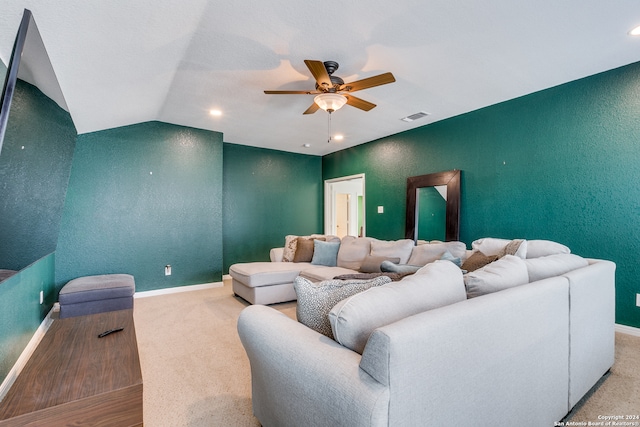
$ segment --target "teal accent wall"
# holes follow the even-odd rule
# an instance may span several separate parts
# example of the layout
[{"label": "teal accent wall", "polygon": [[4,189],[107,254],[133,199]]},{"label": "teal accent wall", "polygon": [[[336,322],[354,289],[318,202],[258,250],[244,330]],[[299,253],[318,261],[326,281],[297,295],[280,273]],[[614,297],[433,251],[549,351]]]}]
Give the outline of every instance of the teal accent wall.
[{"label": "teal accent wall", "polygon": [[306,235],[323,231],[322,215],[323,195],[322,170],[322,157],[305,155],[225,143],[224,148],[224,192],[223,196],[224,238],[224,269],[227,273],[229,266],[235,263],[253,261],[269,261],[269,250],[274,247],[283,247],[286,234]]},{"label": "teal accent wall", "polygon": [[[383,239],[396,239],[404,237],[406,177],[453,169],[461,169],[461,222],[460,239],[469,245],[475,239],[487,236],[509,238],[548,239],[564,243],[581,256],[612,260],[617,263],[616,284],[616,323],[640,328],[640,308],[635,307],[635,294],[640,292],[637,270],[640,245],[640,66],[640,62],[479,110],[328,155],[323,158],[323,178],[327,179],[366,172],[367,235]],[[383,215],[375,212],[378,205],[386,206]]]},{"label": "teal accent wall", "polygon": [[[57,297],[55,290],[55,254],[49,254],[0,284],[0,383],[4,379],[13,366],[51,308]],[[39,298],[40,291],[44,292],[46,304],[40,305]]]},{"label": "teal accent wall", "polygon": [[[223,153],[222,134],[158,122],[149,122],[78,136],[56,256],[56,280],[58,288],[72,278],[89,275],[116,273],[134,274],[137,291],[141,291],[220,281],[222,274],[222,201]],[[164,266],[172,265],[172,276],[164,276]]]},{"label": "teal accent wall", "polygon": [[0,268],[5,269],[19,270],[50,253],[55,251],[77,134],[69,113],[60,107],[34,86],[19,79],[15,90],[0,158]]}]

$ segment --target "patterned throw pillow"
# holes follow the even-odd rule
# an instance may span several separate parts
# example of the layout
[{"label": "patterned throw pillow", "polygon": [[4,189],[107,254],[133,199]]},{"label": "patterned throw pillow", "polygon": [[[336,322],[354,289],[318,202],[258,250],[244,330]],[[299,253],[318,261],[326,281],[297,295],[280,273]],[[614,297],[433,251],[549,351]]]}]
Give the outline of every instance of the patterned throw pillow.
[{"label": "patterned throw pillow", "polygon": [[510,242],[497,254],[500,259],[506,255],[512,255],[517,256],[522,259],[526,259],[527,247],[527,241],[523,239],[515,239]]},{"label": "patterned throw pillow", "polygon": [[328,280],[316,284],[298,275],[294,282],[294,286],[297,296],[297,318],[299,322],[312,329],[332,339],[333,335],[328,315],[331,310],[338,302],[355,294],[375,286],[380,286],[393,281],[388,277],[382,276],[369,280]]},{"label": "patterned throw pillow", "polygon": [[297,241],[298,235],[287,235],[285,238],[285,243],[283,253],[283,262],[293,262],[297,246]]}]

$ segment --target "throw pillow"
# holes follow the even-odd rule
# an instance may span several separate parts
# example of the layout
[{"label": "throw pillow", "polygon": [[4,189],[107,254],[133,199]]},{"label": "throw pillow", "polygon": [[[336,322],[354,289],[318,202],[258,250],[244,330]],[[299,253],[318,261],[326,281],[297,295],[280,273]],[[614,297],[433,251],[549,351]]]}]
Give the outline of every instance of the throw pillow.
[{"label": "throw pillow", "polygon": [[329,313],[329,318],[335,339],[344,346],[362,354],[369,337],[374,330],[402,319],[434,308],[465,300],[466,296],[462,274],[459,268],[447,261],[436,261],[422,268],[420,275],[407,276],[400,281],[367,290],[349,297],[336,304]]},{"label": "throw pillow", "polygon": [[473,252],[462,264],[460,269],[465,270],[468,272],[471,272],[483,267],[488,264],[493,262],[497,260],[499,256],[495,255],[488,256],[480,251]]},{"label": "throw pillow", "polygon": [[451,242],[425,243],[417,246],[413,248],[412,252],[407,264],[424,266],[425,265],[441,258],[446,251],[450,252],[453,256],[462,259],[466,254],[466,246],[463,242],[453,241]]},{"label": "throw pillow", "polygon": [[404,239],[393,241],[385,241],[374,239],[371,240],[371,250],[370,254],[375,256],[396,257],[400,257],[400,264],[407,264],[410,256],[415,245],[413,240],[408,239]]},{"label": "throw pillow", "polygon": [[511,240],[507,239],[497,238],[492,238],[488,237],[484,238],[478,239],[472,242],[472,249],[483,253],[486,255],[497,255]]},{"label": "throw pillow", "polygon": [[311,262],[312,264],[333,267],[337,266],[337,257],[340,246],[340,242],[327,242],[320,240],[316,239],[313,241],[314,245],[313,256]]},{"label": "throw pillow", "polygon": [[294,281],[294,287],[297,297],[297,307],[296,314],[299,322],[316,331],[333,339],[333,335],[328,316],[329,311],[341,300],[375,286],[379,286],[391,282],[391,278],[384,276],[380,276],[370,280],[328,280],[315,284],[299,275]]},{"label": "throw pillow", "polygon": [[381,256],[367,255],[364,260],[361,266],[359,271],[363,273],[377,273],[382,272],[381,267],[381,263],[386,261],[392,263],[397,264],[401,261],[399,257],[390,258],[390,257]]},{"label": "throw pillow", "polygon": [[527,241],[523,239],[514,239],[509,242],[498,254],[499,259],[500,258],[506,255],[513,255],[518,257],[524,259],[526,258],[527,248]]},{"label": "throw pillow", "polygon": [[411,265],[407,264],[397,264],[387,261],[383,261],[380,266],[381,271],[384,272],[403,274],[410,274],[415,272],[422,268],[422,266]]},{"label": "throw pillow", "polygon": [[[477,251],[481,251],[484,255],[497,255],[500,257],[508,254],[515,255],[523,259],[526,258],[526,254],[528,245],[523,239],[516,239],[512,240],[497,238],[483,238],[472,242],[472,248]],[[509,253],[505,253],[506,247],[509,245],[513,245],[508,249]],[[516,248],[516,252],[510,253],[514,247]]]},{"label": "throw pillow", "polygon": [[302,237],[298,237],[296,247],[296,252],[294,257],[293,262],[311,262],[313,257],[314,247],[314,240],[324,240],[324,238],[316,238]]},{"label": "throw pillow", "polygon": [[458,267],[461,267],[462,262],[460,257],[454,257],[449,251],[445,251],[447,252],[443,253],[440,259],[443,260],[449,261],[453,263]]},{"label": "throw pillow", "polygon": [[283,249],[283,253],[282,262],[293,262],[297,246],[297,241],[298,235],[287,235],[285,238],[285,244]]},{"label": "throw pillow", "polygon": [[479,269],[464,275],[464,280],[468,298],[472,298],[528,283],[529,277],[525,261],[516,256],[511,255],[507,255]]},{"label": "throw pillow", "polygon": [[552,255],[559,254],[567,254],[571,253],[570,249],[566,246],[559,243],[547,240],[528,240],[527,258],[535,258]]}]

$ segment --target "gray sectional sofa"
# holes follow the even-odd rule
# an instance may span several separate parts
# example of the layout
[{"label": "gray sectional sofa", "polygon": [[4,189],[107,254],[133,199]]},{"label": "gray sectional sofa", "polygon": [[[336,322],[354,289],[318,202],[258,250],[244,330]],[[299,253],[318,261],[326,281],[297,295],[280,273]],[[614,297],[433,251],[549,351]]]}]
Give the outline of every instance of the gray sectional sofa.
[{"label": "gray sectional sofa", "polygon": [[[329,316],[335,337],[331,339],[267,306],[255,305],[245,308],[238,319],[238,330],[251,364],[253,411],[263,426],[349,426],[486,425],[551,426],[565,416],[614,363],[614,307],[615,263],[602,260],[584,259],[565,252],[545,254],[540,245],[530,244],[531,253],[538,258],[508,255],[466,275],[447,261],[436,261],[399,281],[376,286],[347,298],[332,308]],[[503,243],[489,240],[474,242],[474,247],[490,252]]]},{"label": "gray sectional sofa", "polygon": [[379,259],[393,258],[402,264],[423,265],[438,259],[446,249],[454,256],[464,258],[466,254],[466,245],[461,242],[434,243],[415,246],[413,240],[405,239],[394,241],[384,241],[368,237],[358,237],[346,236],[341,240],[335,236],[313,235],[301,237],[305,239],[321,238],[328,242],[340,242],[339,248],[334,263],[311,259],[304,262],[286,261],[286,252],[289,241],[299,236],[287,236],[284,247],[275,248],[270,251],[270,262],[236,263],[229,268],[234,293],[252,304],[271,304],[295,300],[296,294],[293,285],[294,279],[300,275],[314,282],[331,279],[337,276],[360,273],[364,264],[380,265]]}]

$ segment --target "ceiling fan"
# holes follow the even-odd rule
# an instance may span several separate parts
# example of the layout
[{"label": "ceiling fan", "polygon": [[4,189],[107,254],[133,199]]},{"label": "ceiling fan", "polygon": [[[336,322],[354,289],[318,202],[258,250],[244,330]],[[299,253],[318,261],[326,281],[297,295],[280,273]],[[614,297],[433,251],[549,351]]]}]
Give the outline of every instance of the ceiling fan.
[{"label": "ceiling fan", "polygon": [[376,105],[372,103],[354,96],[350,93],[357,91],[373,87],[395,82],[393,74],[389,72],[371,77],[366,78],[349,83],[345,83],[342,78],[333,75],[340,65],[334,61],[328,61],[324,62],[315,60],[304,60],[305,63],[316,81],[315,90],[287,91],[278,90],[272,91],[265,90],[264,94],[298,94],[315,95],[314,102],[303,114],[310,114],[314,113],[321,108],[329,113],[334,112],[346,104],[360,109],[366,111],[373,109]]}]

